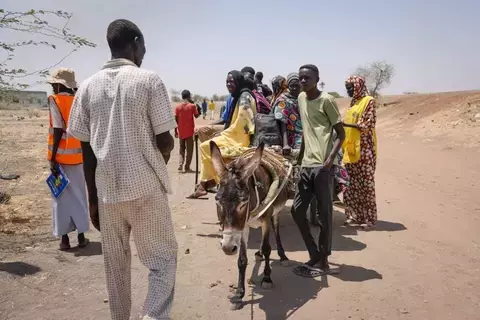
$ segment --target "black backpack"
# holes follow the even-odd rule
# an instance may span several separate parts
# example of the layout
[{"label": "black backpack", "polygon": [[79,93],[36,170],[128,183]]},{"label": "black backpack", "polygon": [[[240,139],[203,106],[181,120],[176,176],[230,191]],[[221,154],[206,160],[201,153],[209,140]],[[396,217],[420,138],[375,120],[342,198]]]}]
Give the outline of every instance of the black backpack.
[{"label": "black backpack", "polygon": [[255,147],[259,146],[262,142],[267,146],[279,145],[283,147],[281,131],[278,122],[275,118],[274,113],[274,107],[269,114],[263,114],[257,113],[255,117],[255,132],[253,142],[253,146]]}]

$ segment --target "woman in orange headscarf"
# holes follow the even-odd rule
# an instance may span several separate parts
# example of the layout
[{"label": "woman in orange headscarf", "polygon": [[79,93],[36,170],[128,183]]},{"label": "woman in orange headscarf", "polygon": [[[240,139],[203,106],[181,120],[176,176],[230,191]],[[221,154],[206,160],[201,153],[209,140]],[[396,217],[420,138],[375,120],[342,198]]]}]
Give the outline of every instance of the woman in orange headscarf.
[{"label": "woman in orange headscarf", "polygon": [[376,122],[376,111],[374,98],[369,95],[363,78],[356,76],[350,76],[345,83],[348,95],[352,98],[350,106],[345,116],[344,123],[346,138],[343,144],[344,157],[343,162],[350,178],[350,184],[344,194],[344,200],[346,207],[346,212],[347,217],[346,224],[358,224],[366,229],[370,229],[376,224],[377,218],[377,211],[375,189],[375,174],[377,154],[377,144],[375,128]]}]

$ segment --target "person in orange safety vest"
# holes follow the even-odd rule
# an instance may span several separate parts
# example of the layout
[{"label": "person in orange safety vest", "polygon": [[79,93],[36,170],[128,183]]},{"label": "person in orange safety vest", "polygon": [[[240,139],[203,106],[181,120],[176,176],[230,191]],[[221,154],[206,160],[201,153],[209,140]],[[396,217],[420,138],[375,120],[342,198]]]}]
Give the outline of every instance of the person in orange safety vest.
[{"label": "person in orange safety vest", "polygon": [[78,234],[78,247],[85,247],[89,242],[83,233],[89,230],[89,218],[83,167],[83,159],[80,141],[67,134],[67,125],[77,86],[73,70],[65,68],[60,68],[53,72],[48,82],[52,85],[53,93],[48,99],[50,117],[49,122],[48,155],[51,172],[58,176],[60,169],[70,182],[59,198],[53,198],[53,234],[57,237],[61,237],[60,250],[67,250],[71,248],[68,233],[77,230]]}]

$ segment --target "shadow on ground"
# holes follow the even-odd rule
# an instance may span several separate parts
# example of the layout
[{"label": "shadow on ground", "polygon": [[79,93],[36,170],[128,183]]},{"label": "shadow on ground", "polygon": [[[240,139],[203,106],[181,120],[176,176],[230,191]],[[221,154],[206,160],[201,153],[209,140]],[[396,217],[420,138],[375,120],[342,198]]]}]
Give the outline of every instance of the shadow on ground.
[{"label": "shadow on ground", "polygon": [[293,274],[292,267],[300,263],[292,260],[290,267],[283,267],[278,260],[271,263],[272,269],[272,280],[275,286],[270,290],[263,290],[260,284],[263,271],[263,262],[256,262],[253,267],[251,279],[256,283],[252,287],[252,295],[244,299],[251,299],[245,302],[244,308],[250,308],[252,313],[258,306],[265,314],[265,319],[269,320],[294,319],[294,313],[308,302],[317,298],[319,292],[324,288],[328,288],[328,281],[327,276],[320,277],[316,279],[301,278]]},{"label": "shadow on ground", "polygon": [[84,248],[75,247],[68,251],[73,252],[75,257],[80,257],[93,256],[102,255],[102,247],[100,242],[96,242],[92,241]]},{"label": "shadow on ground", "polygon": [[[359,251],[364,250],[367,246],[363,243],[347,236],[353,236],[358,234],[357,230],[343,226],[343,213],[336,211],[334,213],[333,237],[332,250],[335,251]],[[289,252],[306,251],[306,247],[302,240],[300,233],[290,214],[290,209],[288,206],[281,212],[280,222],[281,226],[280,233],[282,241],[285,251]],[[250,233],[250,237],[248,245],[249,249],[258,249],[261,242],[261,228],[256,229],[252,229]],[[320,232],[320,227],[311,225],[312,236],[317,240]],[[276,243],[272,233],[271,232],[270,241],[275,251],[276,249]]]},{"label": "shadow on ground", "polygon": [[[275,287],[271,290],[263,290],[260,285],[263,268],[262,262],[255,261],[252,272],[251,278],[253,282],[252,296],[245,298],[244,308],[251,308],[252,312],[255,305],[265,312],[265,319],[271,320],[294,319],[295,312],[311,300],[315,300],[321,290],[328,287],[328,279],[326,275],[315,279],[304,278],[294,275],[291,268],[301,262],[290,261],[290,267],[284,267],[279,263],[276,251],[276,243],[272,232],[269,240],[272,246],[272,279]],[[334,210],[333,237],[332,251],[360,251],[365,249],[367,245],[353,238],[361,232],[359,229],[344,226],[344,213]],[[286,254],[299,251],[306,252],[306,249],[297,227],[290,214],[290,209],[287,205],[282,212],[280,218],[280,232],[282,241]],[[375,270],[352,265],[330,263],[333,268],[338,268],[340,272],[331,276],[343,281],[352,282],[362,282],[376,279],[380,280],[384,277]],[[378,221],[374,231],[385,231],[390,232],[406,230],[404,224],[384,221]],[[248,245],[249,249],[258,250],[261,242],[261,228],[251,230]],[[221,238],[221,232],[213,234],[197,234],[197,236],[207,238]],[[314,238],[318,239],[320,228],[312,225],[311,228]]]},{"label": "shadow on ground", "polygon": [[[321,290],[328,287],[328,277],[326,276],[315,279],[302,278],[293,274],[292,267],[300,262],[291,262],[291,267],[282,267],[278,261],[273,261],[272,266],[272,279],[275,285],[273,290],[266,291],[261,289],[260,285],[263,266],[261,262],[256,262],[253,268],[251,279],[257,284],[252,290],[253,294],[250,301],[246,302],[246,308],[249,304],[252,309],[255,304],[266,313],[264,317],[268,320],[295,319],[295,312],[311,300],[315,300]],[[343,212],[335,211],[334,215],[333,240],[332,251],[363,251],[367,245],[351,237],[359,234],[357,229],[343,226],[344,216]],[[287,252],[307,251],[297,227],[292,218],[287,207],[282,213],[280,231],[284,248]],[[331,263],[332,268],[338,268],[340,272],[331,276],[343,281],[352,282],[362,282],[377,279],[383,279],[382,275],[375,270],[353,265]],[[376,231],[398,231],[407,229],[401,224],[379,221]],[[258,250],[261,240],[261,229],[254,229],[250,231],[249,249]],[[312,233],[317,240],[320,227],[312,226]],[[272,247],[277,248],[273,235],[270,240]],[[276,252],[272,251],[272,256],[276,259]],[[262,298],[256,298],[259,294]]]},{"label": "shadow on ground", "polygon": [[0,262],[0,272],[6,272],[13,275],[20,276],[24,276],[33,275],[41,271],[41,268],[35,265],[30,264],[22,262]]},{"label": "shadow on ground", "polygon": [[218,232],[220,233],[214,234],[205,234],[197,233],[196,236],[200,237],[207,238],[222,239],[222,235],[220,231]]},{"label": "shadow on ground", "polygon": [[[334,209],[333,236],[332,251],[360,251],[365,249],[367,245],[350,237],[355,236],[360,232],[364,231],[360,228],[343,226],[345,214]],[[284,249],[288,252],[306,251],[306,249],[298,229],[290,214],[290,207],[287,205],[281,213],[280,220],[281,227],[280,232]],[[391,232],[408,230],[403,224],[379,220],[374,228],[371,232]],[[261,228],[256,229],[252,229],[250,233],[249,245],[249,249],[254,249],[258,250],[261,242]],[[311,225],[312,234],[314,238],[318,240],[318,236],[320,231],[320,227]],[[270,240],[272,247],[276,249],[276,243],[271,232]]]},{"label": "shadow on ground", "polygon": [[402,231],[407,230],[406,226],[400,223],[391,222],[379,220],[376,224],[374,229],[371,231],[382,231],[391,232]]},{"label": "shadow on ground", "polygon": [[[245,307],[250,307],[252,311],[255,305],[265,313],[265,320],[271,320],[294,319],[295,312],[304,306],[308,302],[317,298],[320,291],[324,288],[328,288],[328,275],[314,279],[303,278],[293,274],[291,267],[283,267],[278,261],[272,262],[272,278],[275,287],[271,290],[262,290],[260,284],[264,265],[260,262],[256,262],[253,269],[251,278],[254,282],[251,299],[245,302]],[[382,275],[374,270],[356,266],[331,263],[332,267],[339,268],[340,274],[331,275],[343,281],[354,282],[361,282],[376,279],[383,279]],[[299,263],[291,261],[293,267]],[[259,296],[263,297],[257,298]]]}]

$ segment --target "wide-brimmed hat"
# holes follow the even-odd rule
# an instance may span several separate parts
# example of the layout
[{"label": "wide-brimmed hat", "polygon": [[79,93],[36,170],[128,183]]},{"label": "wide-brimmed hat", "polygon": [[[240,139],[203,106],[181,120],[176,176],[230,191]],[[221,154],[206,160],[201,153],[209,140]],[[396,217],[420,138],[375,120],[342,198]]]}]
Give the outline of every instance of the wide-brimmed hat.
[{"label": "wide-brimmed hat", "polygon": [[75,79],[75,74],[73,70],[68,68],[59,68],[53,72],[47,82],[51,84],[61,84],[70,89],[78,88],[77,87],[77,83]]}]

